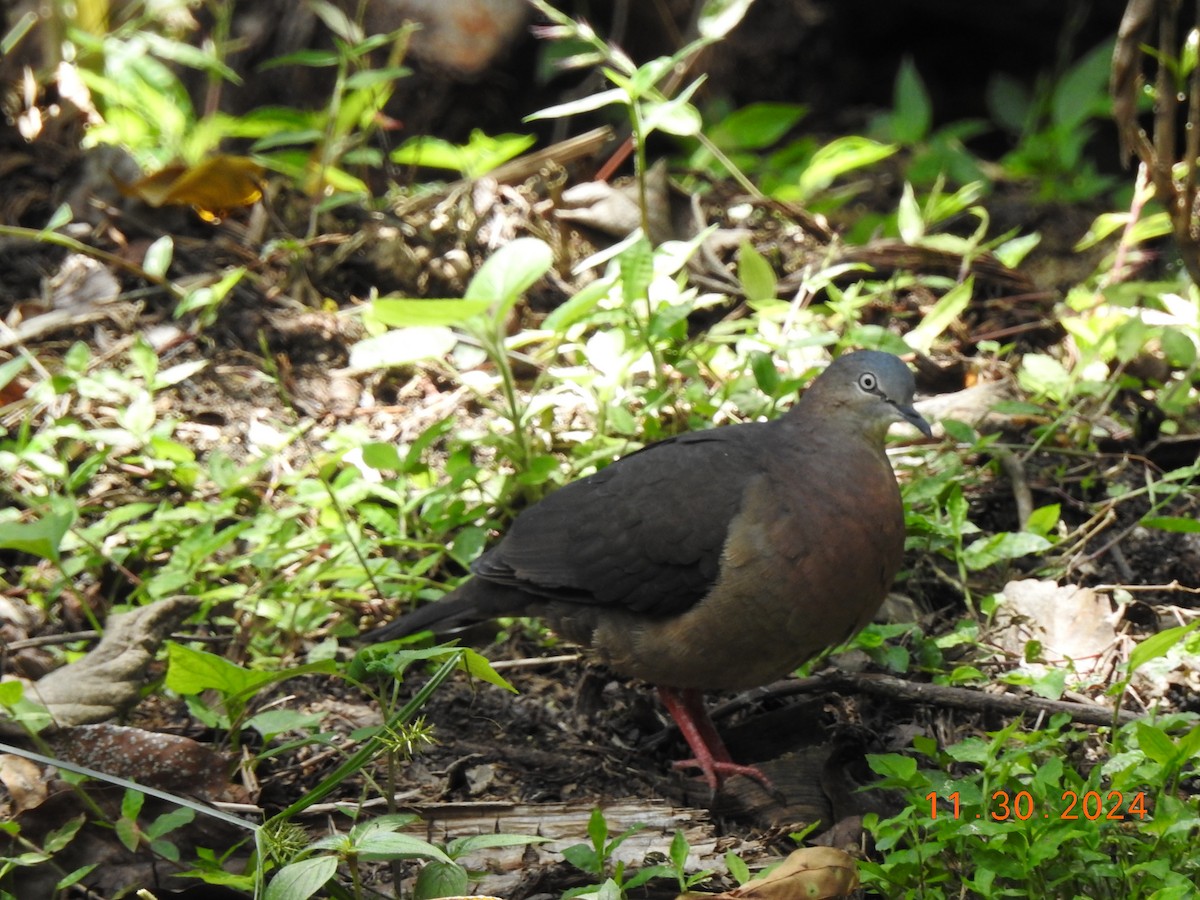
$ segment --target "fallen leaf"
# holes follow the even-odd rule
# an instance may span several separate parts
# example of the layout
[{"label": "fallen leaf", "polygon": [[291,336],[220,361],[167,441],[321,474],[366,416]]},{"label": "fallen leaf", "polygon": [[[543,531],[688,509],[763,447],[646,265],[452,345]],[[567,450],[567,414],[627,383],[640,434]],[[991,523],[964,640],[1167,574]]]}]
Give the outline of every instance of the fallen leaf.
[{"label": "fallen leaf", "polygon": [[116,182],[123,195],[136,197],[151,206],[176,205],[190,206],[206,221],[217,222],[232,209],[249,206],[261,199],[263,167],[249,157],[221,154],[193,166],[174,164],[166,167],[131,184]]}]

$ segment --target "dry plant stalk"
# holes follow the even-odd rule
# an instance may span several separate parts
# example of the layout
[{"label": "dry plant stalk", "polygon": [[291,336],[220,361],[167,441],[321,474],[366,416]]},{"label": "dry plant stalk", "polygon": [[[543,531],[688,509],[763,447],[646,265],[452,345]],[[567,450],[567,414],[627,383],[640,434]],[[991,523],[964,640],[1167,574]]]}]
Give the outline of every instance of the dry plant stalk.
[{"label": "dry plant stalk", "polygon": [[[1114,52],[1110,86],[1123,154],[1135,154],[1145,166],[1160,201],[1167,210],[1183,261],[1193,282],[1200,284],[1200,219],[1197,207],[1197,161],[1200,156],[1200,65],[1193,65],[1184,86],[1176,83],[1179,62],[1186,54],[1185,44],[1179,41],[1184,0],[1130,0],[1123,15]],[[1147,59],[1154,60],[1154,86],[1153,137],[1149,136],[1137,121],[1138,94],[1144,79],[1143,68]],[[1200,27],[1200,4],[1198,0],[1190,26],[1183,26],[1189,42]],[[1142,49],[1156,22],[1158,26],[1158,45],[1152,54]],[[1182,141],[1179,134],[1185,104]]]}]

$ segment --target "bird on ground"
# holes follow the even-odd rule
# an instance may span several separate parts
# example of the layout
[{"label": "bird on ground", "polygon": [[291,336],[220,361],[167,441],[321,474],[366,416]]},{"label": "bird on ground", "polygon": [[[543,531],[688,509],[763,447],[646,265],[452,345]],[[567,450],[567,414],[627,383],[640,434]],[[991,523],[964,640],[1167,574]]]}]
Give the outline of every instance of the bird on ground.
[{"label": "bird on ground", "polygon": [[912,405],[915,383],[909,368],[893,354],[861,349],[836,358],[781,418],[686,433],[648,446],[558,490],[519,514],[501,541],[472,564],[473,577],[443,597],[364,636],[376,642],[502,615],[540,616],[559,635],[590,649],[615,672],[654,684],[694,755],[676,766],[698,768],[714,792],[730,775],[744,774],[770,785],[759,769],[733,762],[703,704],[704,691],[748,689],[779,679],[816,654],[849,638],[874,617],[902,564],[906,528],[901,495],[884,447],[890,425],[906,421],[930,437],[931,427]]}]

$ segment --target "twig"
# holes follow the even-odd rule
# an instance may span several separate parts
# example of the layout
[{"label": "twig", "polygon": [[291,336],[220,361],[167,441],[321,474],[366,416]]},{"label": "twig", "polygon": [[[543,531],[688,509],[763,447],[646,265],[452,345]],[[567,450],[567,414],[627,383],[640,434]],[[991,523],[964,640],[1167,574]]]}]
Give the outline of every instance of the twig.
[{"label": "twig", "polygon": [[[855,674],[834,670],[807,678],[785,681],[749,692],[713,711],[713,717],[727,715],[765,697],[774,697],[823,692],[852,692],[881,697],[889,700],[934,706],[1010,715],[1066,713],[1073,721],[1096,726],[1112,725],[1115,711],[1105,706],[1011,694],[991,694],[978,690],[910,681],[892,676],[872,674]],[[1117,710],[1116,720],[1123,724],[1138,718],[1137,714],[1124,710]]]}]

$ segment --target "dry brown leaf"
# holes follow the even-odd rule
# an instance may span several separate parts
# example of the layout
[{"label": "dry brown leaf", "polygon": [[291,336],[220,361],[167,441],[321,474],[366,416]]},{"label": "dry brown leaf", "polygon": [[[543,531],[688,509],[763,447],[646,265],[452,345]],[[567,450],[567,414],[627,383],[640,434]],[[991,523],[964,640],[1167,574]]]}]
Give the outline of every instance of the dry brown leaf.
[{"label": "dry brown leaf", "polygon": [[149,606],[110,617],[106,632],[97,646],[82,659],[49,673],[29,688],[28,695],[47,708],[58,726],[81,725],[105,721],[119,714],[138,701],[148,666],[152,663],[160,645],[198,606],[199,599],[188,596],[164,598]]},{"label": "dry brown leaf", "polygon": [[210,158],[194,166],[175,164],[166,167],[131,184],[118,183],[119,189],[127,196],[134,196],[151,206],[176,205],[191,206],[204,220],[212,222],[219,221],[232,209],[249,206],[261,199],[263,167],[248,157],[222,154]]},{"label": "dry brown leaf", "polygon": [[856,863],[853,857],[843,851],[829,847],[809,847],[794,851],[778,866],[762,877],[754,879],[730,891],[714,895],[696,894],[680,895],[692,898],[704,897],[708,900],[834,900],[846,897],[859,886]]},{"label": "dry brown leaf", "polygon": [[1085,587],[1073,585],[1059,585],[1049,580],[1025,579],[1010,581],[1002,591],[1003,602],[997,611],[996,622],[999,627],[995,638],[1000,645],[1020,658],[1028,641],[1040,641],[1045,659],[1054,662],[1069,659],[1073,661],[1075,672],[1084,676],[1092,671],[1116,638],[1111,605],[1108,599]]},{"label": "dry brown leaf", "polygon": [[31,761],[17,755],[5,754],[0,756],[0,782],[9,793],[11,801],[10,815],[39,806],[46,799],[48,788],[42,776],[41,767]]},{"label": "dry brown leaf", "polygon": [[162,790],[205,799],[228,799],[230,760],[211,747],[186,737],[151,731],[139,728],[102,723],[59,730],[49,736],[48,741],[56,756],[66,761]]}]

